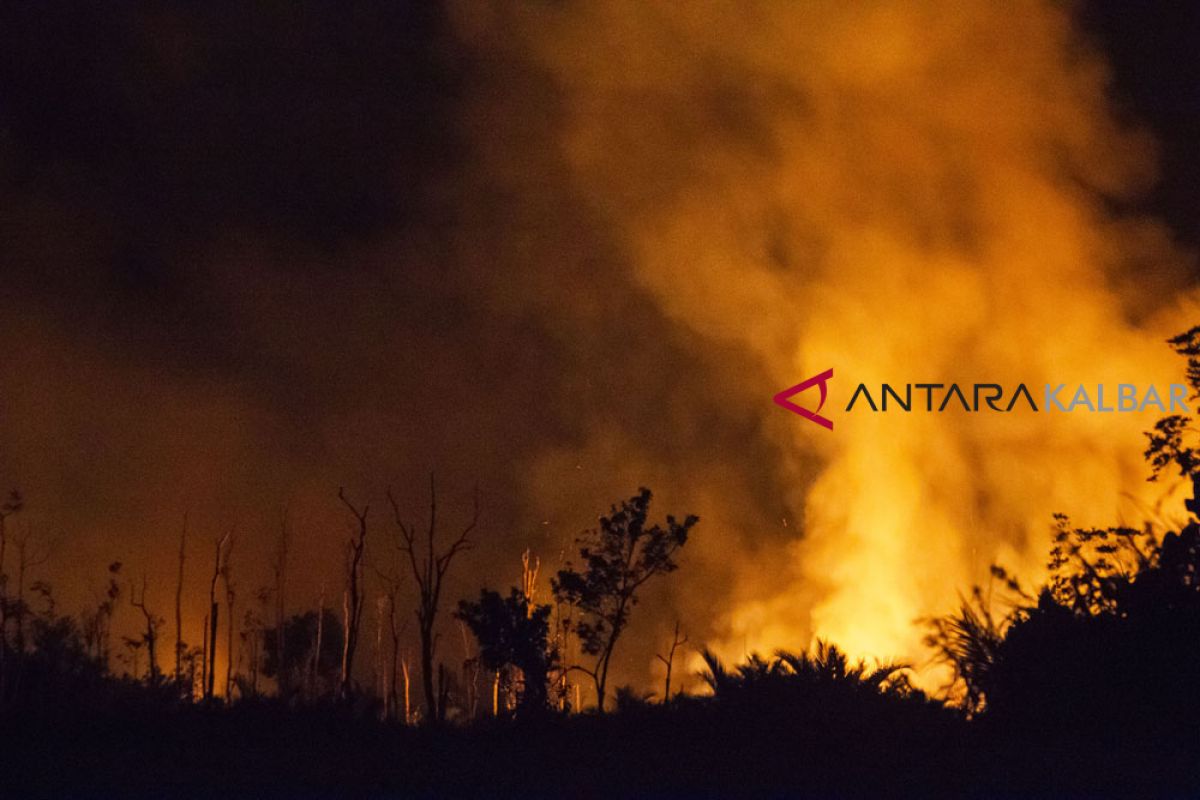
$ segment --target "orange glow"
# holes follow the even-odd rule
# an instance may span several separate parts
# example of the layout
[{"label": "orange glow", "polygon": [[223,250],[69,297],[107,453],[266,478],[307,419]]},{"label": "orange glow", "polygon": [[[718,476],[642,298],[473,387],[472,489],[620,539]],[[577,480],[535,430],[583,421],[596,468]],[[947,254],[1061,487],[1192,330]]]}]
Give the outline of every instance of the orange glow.
[{"label": "orange glow", "polygon": [[[1139,518],[1164,489],[1145,482],[1141,432],[1153,425],[1155,414],[841,414],[857,382],[1025,382],[1041,404],[1042,383],[1169,383],[1181,368],[1162,340],[1185,325],[1196,304],[1168,293],[1183,257],[1154,221],[1119,221],[1106,212],[1100,197],[1137,191],[1154,175],[1147,138],[1116,123],[1105,98],[1106,68],[1080,41],[1059,4],[1029,1],[1017,8],[953,3],[696,5],[591,4],[588,15],[526,10],[531,47],[565,90],[565,149],[581,192],[625,230],[637,279],[669,316],[703,340],[735,349],[769,379],[743,383],[740,398],[786,451],[779,478],[794,487],[788,505],[804,516],[785,552],[785,586],[767,585],[763,562],[744,561],[736,605],[724,615],[721,654],[735,660],[750,650],[802,647],[815,636],[827,637],[855,654],[923,661],[918,618],[943,611],[996,560],[1035,580],[1045,557],[1052,511],[1065,511],[1082,523]],[[830,403],[838,428],[831,434],[771,405],[771,394],[834,365]],[[724,530],[745,525],[727,508],[696,543],[711,563],[729,557]],[[722,490],[698,477],[687,496],[719,508]],[[821,465],[815,481],[801,479],[815,455]],[[468,22],[485,29],[486,15],[477,13]],[[612,439],[591,449],[600,460]]]}]

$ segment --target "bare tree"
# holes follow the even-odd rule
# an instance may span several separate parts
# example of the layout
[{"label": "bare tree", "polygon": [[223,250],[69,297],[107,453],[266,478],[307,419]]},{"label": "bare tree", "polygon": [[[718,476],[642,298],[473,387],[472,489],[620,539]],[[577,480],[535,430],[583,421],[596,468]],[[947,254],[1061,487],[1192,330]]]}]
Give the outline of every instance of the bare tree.
[{"label": "bare tree", "polygon": [[478,685],[481,668],[481,662],[478,654],[473,652],[467,626],[463,621],[459,620],[458,624],[463,651],[463,681],[466,692],[466,699],[465,703],[468,718],[475,718],[478,708]]},{"label": "bare tree", "polygon": [[685,633],[681,639],[679,622],[678,619],[675,623],[673,638],[666,657],[657,653],[655,657],[665,665],[665,681],[663,699],[664,704],[669,702],[671,697],[671,680],[674,657],[679,647],[687,644],[688,638]]},{"label": "bare tree", "polygon": [[375,566],[374,570],[385,585],[385,592],[378,600],[378,609],[381,619],[386,612],[387,630],[389,635],[390,655],[380,657],[384,659],[382,695],[384,706],[382,715],[384,719],[399,717],[398,704],[398,677],[400,657],[400,639],[405,626],[400,624],[398,618],[398,595],[401,582],[398,577]]},{"label": "bare tree", "polygon": [[208,698],[208,680],[210,631],[210,615],[205,613],[202,624],[202,644],[200,648],[201,662],[201,682],[200,691],[202,697]]},{"label": "bare tree", "polygon": [[[390,650],[390,654],[385,657],[384,674],[384,684],[381,691],[384,702],[383,719],[395,719],[400,717],[398,684],[401,663],[400,644],[402,635],[408,623],[400,624],[398,598],[402,581],[399,575],[399,569],[385,570],[376,565],[371,566],[385,587],[384,595],[379,600],[379,611],[381,615],[386,611]],[[404,724],[409,722],[407,706],[404,713]],[[399,558],[399,551],[392,550],[393,559]],[[406,677],[406,704],[407,702],[407,675]],[[393,567],[399,566],[393,562]]]},{"label": "bare tree", "polygon": [[346,547],[346,583],[343,597],[344,635],[339,694],[344,700],[351,695],[353,660],[357,646],[364,598],[363,573],[363,560],[367,530],[367,517],[369,513],[369,503],[360,511],[347,499],[344,488],[339,488],[338,497],[355,518],[358,528],[348,541]]},{"label": "bare tree", "polygon": [[263,644],[271,592],[268,587],[260,587],[255,596],[258,603],[258,611],[253,607],[246,610],[244,614],[243,630],[240,636],[246,647],[248,664],[250,672],[248,683],[244,684],[252,697],[258,695],[258,681],[263,652]]},{"label": "bare tree", "polygon": [[[399,623],[397,615],[397,599],[398,589],[393,586],[388,589],[388,614],[391,648],[388,693],[390,704],[386,709],[386,715],[394,719],[398,714],[398,706],[397,687],[400,656],[400,641],[403,628]],[[408,724],[407,695],[407,673],[405,679],[406,686],[405,691],[406,700],[405,723]]]},{"label": "bare tree", "polygon": [[386,719],[389,704],[388,689],[388,678],[383,634],[385,621],[387,613],[388,599],[386,593],[379,595],[376,599],[376,626],[374,648],[374,684],[376,693],[381,702],[381,718]]},{"label": "bare tree", "polygon": [[231,537],[233,532],[232,528],[216,541],[214,569],[210,583],[209,602],[209,611],[207,627],[206,659],[204,697],[209,700],[214,696],[216,667],[216,661],[217,639],[219,627],[219,606],[216,592],[218,580],[222,577],[223,556],[226,544]]},{"label": "bare tree", "polygon": [[401,662],[403,678],[404,694],[404,721],[406,725],[410,724],[413,720],[411,705],[410,680],[409,661],[407,654]]},{"label": "bare tree", "polygon": [[320,672],[320,655],[322,651],[323,637],[323,625],[325,613],[326,583],[321,581],[317,613],[317,627],[310,674],[310,698],[315,699],[317,695],[318,683]]},{"label": "bare tree", "polygon": [[[275,580],[275,620],[276,652],[281,654],[285,653],[285,608],[285,592],[288,560],[291,538],[289,519],[289,509],[286,507],[282,510],[275,554],[272,566]],[[279,672],[279,694],[283,696],[287,695],[291,687],[287,685],[287,670]]]},{"label": "bare tree", "polygon": [[50,549],[44,542],[39,543],[34,531],[26,525],[24,532],[14,539],[17,555],[16,593],[13,608],[16,626],[15,635],[15,651],[19,660],[23,657],[25,649],[25,622],[28,611],[28,605],[25,598],[28,571],[49,561]]},{"label": "bare tree", "polygon": [[430,475],[430,513],[428,526],[423,536],[424,544],[418,544],[418,531],[416,526],[405,523],[396,500],[389,488],[387,494],[400,535],[398,546],[407,555],[419,592],[419,603],[416,611],[421,648],[422,683],[429,715],[432,720],[442,722],[445,716],[445,687],[435,694],[433,668],[436,646],[435,626],[444,578],[455,556],[474,545],[469,538],[477,525],[479,515],[478,492],[476,488],[471,520],[445,550],[439,553],[437,547],[437,508],[435,479]]},{"label": "bare tree", "polygon": [[175,670],[174,675],[176,686],[180,686],[182,679],[182,663],[186,647],[182,637],[182,601],[188,520],[188,515],[185,511],[181,528],[178,561],[177,582],[175,598]]},{"label": "bare tree", "polygon": [[225,585],[227,616],[226,630],[227,634],[227,659],[224,695],[227,703],[231,700],[232,694],[233,676],[235,669],[234,649],[233,647],[235,631],[235,589],[231,576],[231,558],[235,541],[231,536],[220,571]]},{"label": "bare tree", "polygon": [[540,569],[540,557],[531,556],[531,549],[527,548],[522,555],[522,567],[521,590],[527,602],[530,616],[535,608],[535,598],[537,591],[537,579]]},{"label": "bare tree", "polygon": [[[149,662],[148,669],[148,682],[153,686],[158,684],[160,675],[157,659],[157,648],[158,628],[162,621],[149,610],[146,604],[146,578],[143,577],[140,600],[131,581],[129,588],[131,606],[142,612],[145,624],[145,630],[140,644],[144,644],[146,648]],[[135,656],[134,676],[136,679],[137,665],[136,658],[137,648],[131,645]]]}]

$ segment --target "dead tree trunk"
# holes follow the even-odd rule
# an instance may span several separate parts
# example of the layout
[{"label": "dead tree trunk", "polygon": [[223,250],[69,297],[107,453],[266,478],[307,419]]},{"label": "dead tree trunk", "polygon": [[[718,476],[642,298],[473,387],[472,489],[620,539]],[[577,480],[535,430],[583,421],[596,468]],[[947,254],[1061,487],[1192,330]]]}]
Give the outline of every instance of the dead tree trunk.
[{"label": "dead tree trunk", "polygon": [[266,587],[261,587],[257,595],[262,614],[247,611],[243,636],[248,643],[249,689],[251,696],[258,697],[258,681],[267,616],[267,602],[269,591]]},{"label": "dead tree trunk", "polygon": [[688,638],[685,634],[681,639],[678,619],[675,624],[672,642],[666,657],[657,653],[655,657],[665,665],[665,682],[663,700],[664,704],[670,702],[671,692],[671,682],[673,662],[677,649],[688,642]]},{"label": "dead tree trunk", "polygon": [[146,646],[149,661],[148,674],[149,685],[158,686],[160,675],[157,659],[157,638],[159,621],[147,607],[146,602],[146,578],[143,577],[140,601],[137,596],[134,585],[130,582],[130,597],[131,605],[143,614],[145,625],[143,640]]},{"label": "dead tree trunk", "polygon": [[325,608],[325,597],[326,587],[324,582],[322,582],[319,595],[316,636],[310,675],[310,698],[315,699],[317,695],[320,667],[320,658],[322,650],[324,612]]},{"label": "dead tree trunk", "polygon": [[388,593],[389,625],[391,640],[391,652],[389,676],[388,695],[390,705],[387,709],[387,715],[394,719],[398,714],[397,683],[398,678],[397,673],[399,665],[399,649],[401,632],[397,618],[397,591],[396,587],[390,587]]},{"label": "dead tree trunk", "polygon": [[360,513],[345,496],[344,488],[339,488],[339,498],[355,517],[358,529],[347,543],[346,554],[346,585],[343,596],[344,634],[339,694],[342,699],[348,699],[352,692],[352,673],[354,656],[357,647],[363,602],[363,562],[369,505],[365,505]]},{"label": "dead tree trunk", "polygon": [[430,474],[430,514],[428,527],[423,536],[424,545],[417,545],[418,531],[415,525],[409,525],[404,522],[397,502],[389,489],[387,494],[400,535],[399,548],[406,553],[419,591],[419,600],[416,612],[421,648],[422,682],[429,718],[437,723],[444,720],[446,710],[443,693],[434,690],[434,660],[437,642],[435,628],[444,578],[455,556],[474,545],[468,538],[477,525],[479,513],[478,494],[476,489],[472,520],[442,553],[437,550],[437,509],[435,480]]},{"label": "dead tree trunk", "polygon": [[[282,513],[274,563],[275,591],[275,623],[276,650],[282,660],[285,649],[285,594],[288,558],[291,540],[288,511],[286,507]],[[279,694],[284,697],[291,691],[286,670],[280,670],[278,674]]]},{"label": "dead tree trunk", "polygon": [[231,557],[234,543],[232,539],[226,552],[221,571],[222,578],[225,584],[227,619],[226,629],[227,637],[227,658],[224,695],[227,703],[231,700],[232,694],[233,677],[235,669],[234,649],[235,619],[235,589],[231,579]]},{"label": "dead tree trunk", "polygon": [[405,725],[411,724],[412,720],[409,663],[408,658],[406,655],[402,661],[404,696],[404,721]]},{"label": "dead tree trunk", "polygon": [[216,592],[217,584],[222,572],[222,556],[225,544],[232,535],[232,529],[216,541],[214,569],[210,583],[209,602],[209,615],[207,651],[207,662],[205,670],[206,680],[204,691],[204,696],[207,701],[214,696],[216,669],[216,656],[219,626],[219,606]]},{"label": "dead tree trunk", "polygon": [[178,560],[177,583],[175,598],[175,665],[174,678],[177,687],[181,686],[182,674],[182,661],[185,647],[182,636],[182,598],[184,578],[184,569],[186,554],[186,544],[188,517],[186,511],[183,516],[183,522],[181,530]]},{"label": "dead tree trunk", "polygon": [[527,548],[522,555],[522,566],[521,589],[527,603],[527,615],[530,619],[536,609],[535,597],[537,590],[537,579],[540,568],[540,558],[531,555],[531,549]]},{"label": "dead tree trunk", "polygon": [[201,680],[200,692],[202,697],[207,698],[208,694],[208,690],[209,640],[210,618],[209,614],[205,614],[203,621],[202,632],[202,642],[200,650],[201,658],[200,676]]},{"label": "dead tree trunk", "polygon": [[465,704],[468,718],[474,719],[478,711],[479,702],[478,695],[478,681],[481,669],[480,657],[472,651],[466,624],[459,620],[458,624],[463,651],[463,683],[466,694]]},{"label": "dead tree trunk", "polygon": [[374,684],[376,695],[381,701],[381,719],[386,719],[388,702],[387,693],[387,678],[383,637],[385,613],[387,600],[386,595],[379,595],[376,602],[376,626],[374,648]]},{"label": "dead tree trunk", "polygon": [[34,531],[27,528],[23,534],[15,540],[17,552],[17,577],[15,603],[15,652],[19,662],[24,657],[25,643],[26,618],[28,614],[28,606],[25,599],[26,578],[30,570],[46,563],[51,555],[48,546],[38,547]]}]

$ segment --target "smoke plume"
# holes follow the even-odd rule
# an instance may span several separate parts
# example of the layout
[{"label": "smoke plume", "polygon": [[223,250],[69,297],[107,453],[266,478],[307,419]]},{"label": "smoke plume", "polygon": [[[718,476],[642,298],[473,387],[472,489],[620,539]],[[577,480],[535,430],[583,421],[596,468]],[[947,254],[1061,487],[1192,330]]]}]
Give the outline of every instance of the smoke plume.
[{"label": "smoke plume", "polygon": [[[943,610],[996,560],[1036,579],[1054,510],[1091,524],[1142,517],[1160,496],[1139,456],[1153,414],[840,413],[857,383],[1027,383],[1038,399],[1042,383],[1169,383],[1180,368],[1161,340],[1194,319],[1187,288],[1189,260],[1163,224],[1119,210],[1155,182],[1155,142],[1113,109],[1106,65],[1061,4],[1029,0],[1014,7],[953,3],[469,4],[346,13],[313,8],[126,11],[97,18],[10,13],[5,83],[13,87],[0,146],[0,237],[7,242],[0,322],[0,479],[23,487],[31,503],[25,522],[56,542],[52,576],[68,608],[88,603],[110,559],[152,576],[149,601],[167,616],[180,515],[192,515],[187,638],[197,642],[212,538],[236,528],[234,572],[243,604],[268,580],[272,538],[285,505],[295,528],[292,608],[311,607],[323,582],[337,591],[344,526],[336,487],[373,506],[367,557],[384,570],[395,564],[382,492],[390,484],[419,515],[429,470],[437,472],[447,514],[465,513],[476,481],[484,503],[481,542],[446,589],[452,598],[516,580],[525,546],[542,556],[544,577],[608,504],[651,486],[655,512],[701,515],[680,572],[650,591],[625,645],[618,680],[647,681],[673,620],[729,657],[829,637],[856,654],[921,660],[919,618]],[[773,406],[773,393],[833,366],[831,433]],[[459,660],[458,637],[443,636],[442,658]]]}]

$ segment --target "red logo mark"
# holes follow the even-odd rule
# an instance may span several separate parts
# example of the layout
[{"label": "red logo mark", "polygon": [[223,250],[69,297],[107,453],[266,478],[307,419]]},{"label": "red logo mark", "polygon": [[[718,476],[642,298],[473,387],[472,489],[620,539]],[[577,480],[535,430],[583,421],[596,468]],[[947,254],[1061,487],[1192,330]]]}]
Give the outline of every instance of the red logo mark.
[{"label": "red logo mark", "polygon": [[[773,399],[776,404],[818,424],[830,430],[833,430],[833,422],[819,414],[827,398],[827,381],[833,376],[833,369],[831,368],[823,372],[776,394]],[[804,391],[814,385],[818,385],[820,390],[820,399],[815,411],[810,411],[791,402],[790,398]]]}]

